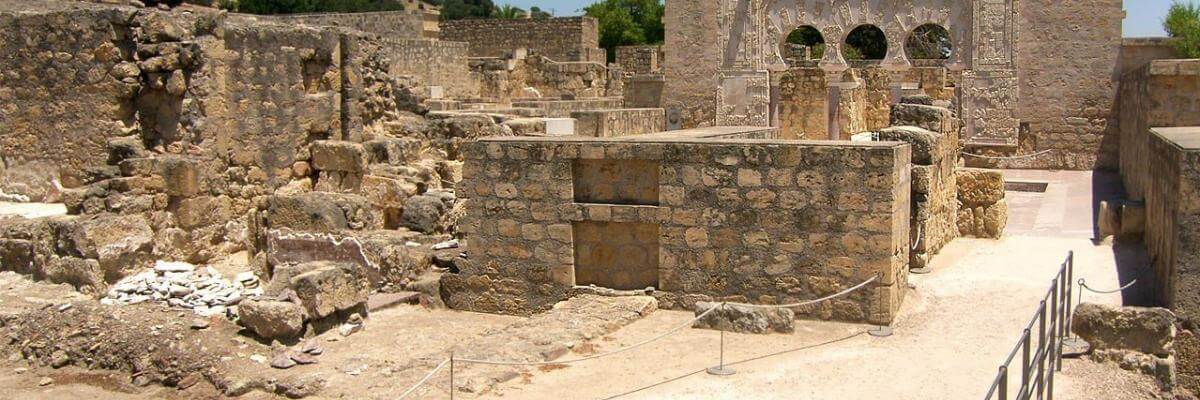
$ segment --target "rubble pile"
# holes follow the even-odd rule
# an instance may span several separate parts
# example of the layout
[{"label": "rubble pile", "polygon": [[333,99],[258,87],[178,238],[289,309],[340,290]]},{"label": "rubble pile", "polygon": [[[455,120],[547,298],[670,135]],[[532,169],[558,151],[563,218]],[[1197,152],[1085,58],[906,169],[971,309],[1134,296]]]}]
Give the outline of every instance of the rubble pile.
[{"label": "rubble pile", "polygon": [[240,303],[243,299],[259,296],[264,292],[258,279],[252,272],[237,273],[232,282],[223,278],[219,272],[210,267],[200,269],[189,263],[157,261],[153,269],[125,278],[112,287],[101,302],[110,305],[119,304],[126,305],[150,301],[164,303],[171,307],[189,309],[201,316],[223,315],[231,312],[230,308]]}]

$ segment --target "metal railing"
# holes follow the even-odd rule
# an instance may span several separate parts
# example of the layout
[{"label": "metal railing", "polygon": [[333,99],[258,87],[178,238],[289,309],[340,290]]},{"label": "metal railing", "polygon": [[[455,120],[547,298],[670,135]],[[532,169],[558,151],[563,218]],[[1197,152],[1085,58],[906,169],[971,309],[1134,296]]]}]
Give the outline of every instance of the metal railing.
[{"label": "metal railing", "polygon": [[1000,368],[984,400],[998,399],[1003,400],[1010,400],[1010,366],[1020,353],[1020,383],[1013,399],[1022,400],[1035,398],[1053,400],[1054,374],[1062,369],[1062,358],[1063,340],[1070,332],[1071,317],[1073,313],[1072,294],[1072,281],[1074,274],[1074,253],[1072,250],[1063,263],[1046,294],[1041,301],[1037,312],[1024,329],[1020,340]]}]

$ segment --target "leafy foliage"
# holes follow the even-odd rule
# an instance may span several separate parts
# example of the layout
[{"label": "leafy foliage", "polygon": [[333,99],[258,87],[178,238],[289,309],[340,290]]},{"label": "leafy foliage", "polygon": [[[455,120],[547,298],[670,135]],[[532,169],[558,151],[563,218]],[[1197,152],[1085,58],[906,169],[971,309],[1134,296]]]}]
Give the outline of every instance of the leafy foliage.
[{"label": "leafy foliage", "polygon": [[928,24],[920,26],[913,30],[907,40],[905,49],[907,54],[910,59],[948,59],[952,51],[952,42],[948,31],[944,28],[935,24]]},{"label": "leafy foliage", "polygon": [[818,60],[823,58],[825,49],[825,41],[822,34],[818,30],[811,26],[806,25],[796,29],[790,33],[786,39],[786,42],[805,46],[811,48],[811,57]]},{"label": "leafy foliage", "polygon": [[441,20],[454,20],[472,18],[493,18],[497,9],[496,5],[490,0],[432,0],[428,3],[441,6]]},{"label": "leafy foliage", "polygon": [[524,18],[526,12],[522,9],[508,4],[504,4],[497,9],[494,15],[494,18],[505,19],[519,19]]},{"label": "leafy foliage", "polygon": [[614,59],[616,46],[662,43],[665,31],[662,21],[664,7],[661,0],[601,0],[584,8],[585,15],[596,18],[599,22],[600,45],[607,50],[609,59]]},{"label": "leafy foliage", "polygon": [[879,28],[872,25],[863,25],[852,30],[846,39],[842,54],[846,60],[879,60],[885,58],[887,51],[887,41],[885,35]]},{"label": "leafy foliage", "polygon": [[551,13],[547,12],[536,6],[530,7],[530,14],[533,19],[542,19],[554,17]]},{"label": "leafy foliage", "polygon": [[1164,27],[1171,38],[1171,44],[1182,58],[1200,58],[1200,5],[1192,3],[1183,3],[1175,2],[1169,10],[1164,22]]}]

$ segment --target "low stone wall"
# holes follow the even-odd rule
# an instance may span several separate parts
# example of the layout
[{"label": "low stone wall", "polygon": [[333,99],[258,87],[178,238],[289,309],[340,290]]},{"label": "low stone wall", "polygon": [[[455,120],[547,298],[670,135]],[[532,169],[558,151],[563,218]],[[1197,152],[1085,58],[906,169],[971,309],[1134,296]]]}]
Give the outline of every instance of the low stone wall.
[{"label": "low stone wall", "polygon": [[590,110],[618,109],[623,107],[623,100],[620,98],[597,98],[593,99],[561,100],[530,100],[514,101],[511,107],[522,108],[534,108],[544,110],[547,117],[558,118],[566,118],[570,117],[572,112]]},{"label": "low stone wall", "polygon": [[[264,16],[258,18],[270,18],[286,23],[298,23],[316,26],[327,26],[344,27],[380,35],[390,39],[414,39],[427,38],[424,23],[426,14],[422,11],[384,11],[381,12],[300,14]],[[431,32],[433,40],[437,38],[436,32]]]},{"label": "low stone wall", "polygon": [[1120,171],[1128,198],[1132,200],[1144,200],[1147,191],[1152,190],[1152,180],[1157,179],[1151,173],[1148,161],[1161,155],[1152,151],[1149,144],[1153,139],[1150,128],[1161,127],[1200,126],[1200,60],[1155,60],[1125,75],[1121,83],[1120,104]]},{"label": "low stone wall", "polygon": [[408,76],[413,78],[415,86],[423,93],[431,86],[438,86],[442,88],[442,97],[447,98],[473,98],[479,96],[479,82],[472,78],[468,60],[468,47],[467,43],[417,39],[389,39],[385,38],[382,42],[391,62],[389,72],[392,76]]},{"label": "low stone wall", "polygon": [[663,131],[666,127],[665,112],[660,108],[648,108],[644,109],[624,109],[579,111],[571,113],[571,118],[576,119],[576,135],[595,137],[610,137],[636,135]]},{"label": "low stone wall", "polygon": [[460,273],[443,275],[443,295],[453,308],[523,315],[544,310],[571,294],[574,285],[594,285],[618,289],[642,289],[651,285],[664,308],[690,308],[696,301],[727,300],[771,304],[812,299],[839,292],[873,277],[878,279],[861,291],[800,311],[803,317],[889,324],[895,316],[906,288],[909,241],[910,146],[896,142],[842,143],[788,141],[667,139],[656,135],[599,140],[588,138],[486,138],[468,146],[459,194],[472,204],[459,229],[468,234],[470,263],[460,267]]},{"label": "low stone wall", "polygon": [[1195,321],[1200,314],[1200,271],[1196,270],[1200,263],[1200,182],[1200,127],[1152,128],[1147,135],[1146,150],[1151,156],[1144,159],[1146,175],[1144,194],[1146,213],[1146,225],[1144,240],[1155,271],[1157,290],[1162,302],[1176,312],[1182,319]]},{"label": "low stone wall", "polygon": [[605,53],[596,51],[599,47],[598,20],[588,17],[567,17],[563,18],[533,19],[466,19],[441,22],[440,39],[470,43],[471,57],[502,57],[516,49],[528,49],[533,53],[540,54],[559,62],[578,61],[589,61],[605,64],[606,60],[600,57]]},{"label": "low stone wall", "polygon": [[640,74],[644,74],[661,73],[661,64],[663,57],[661,46],[619,46],[616,50],[616,58],[615,63],[620,66],[625,73]]}]

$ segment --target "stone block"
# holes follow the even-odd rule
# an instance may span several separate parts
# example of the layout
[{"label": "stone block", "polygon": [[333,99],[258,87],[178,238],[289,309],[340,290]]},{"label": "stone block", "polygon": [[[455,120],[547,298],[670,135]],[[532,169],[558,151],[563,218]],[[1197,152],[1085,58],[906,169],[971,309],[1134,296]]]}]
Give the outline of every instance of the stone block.
[{"label": "stone block", "polygon": [[891,126],[913,126],[939,133],[957,133],[955,119],[952,112],[948,109],[931,105],[911,104],[900,103],[892,106],[890,120]]},{"label": "stone block", "polygon": [[356,230],[370,230],[382,227],[382,222],[367,199],[361,196],[345,194],[321,193],[304,193],[293,195],[275,195],[268,199],[267,221],[272,229],[287,228],[300,231],[323,232],[330,232],[349,229]]},{"label": "stone block", "polygon": [[218,224],[223,224],[237,217],[233,207],[232,200],[227,196],[214,197],[210,196],[202,196],[183,199],[179,201],[178,205],[174,212],[177,222],[181,228],[191,229]]},{"label": "stone block", "polygon": [[1072,330],[1082,338],[1090,343],[1093,349],[1122,349],[1163,356],[1169,355],[1172,351],[1175,334],[1175,315],[1168,310],[1161,308],[1119,307],[1090,303],[1082,303],[1077,308],[1072,319]]},{"label": "stone block", "polygon": [[33,274],[35,270],[35,251],[34,244],[30,240],[14,239],[0,239],[0,270],[11,271],[26,275]]},{"label": "stone block", "polygon": [[1146,218],[1146,211],[1144,206],[1139,204],[1124,204],[1121,208],[1121,235],[1127,237],[1139,237],[1145,232]]},{"label": "stone block", "polygon": [[879,140],[884,141],[896,141],[909,143],[912,147],[912,154],[911,163],[918,165],[929,165],[935,160],[939,160],[942,156],[939,152],[939,142],[942,136],[936,132],[924,128],[909,126],[895,126],[883,129],[878,132]]},{"label": "stone block", "polygon": [[370,141],[363,143],[363,148],[367,153],[369,163],[382,163],[392,165],[402,165],[417,161],[421,156],[421,145],[420,140],[409,138],[385,138]]},{"label": "stone block", "polygon": [[238,314],[241,324],[252,330],[259,336],[266,339],[276,339],[285,340],[298,337],[303,331],[305,318],[304,309],[299,305],[290,302],[284,301],[253,299],[248,299],[238,304]]},{"label": "stone block", "polygon": [[339,311],[349,310],[364,304],[367,300],[369,295],[369,289],[366,281],[356,266],[352,264],[328,262],[316,262],[320,265],[302,267],[310,270],[290,278],[291,286],[299,298],[301,303],[309,317],[315,319],[325,318]]},{"label": "stone block", "polygon": [[401,225],[414,231],[425,233],[434,233],[442,231],[448,228],[444,222],[444,217],[453,206],[454,200],[452,192],[431,192],[409,198],[404,205],[404,209],[401,219]]},{"label": "stone block", "polygon": [[154,233],[145,217],[137,214],[129,215],[102,214],[97,216],[80,220],[76,228],[71,233],[71,239],[84,257],[98,260],[107,282],[115,282],[129,274],[134,273],[150,265],[153,261]]},{"label": "stone block", "polygon": [[185,197],[194,196],[201,192],[199,167],[196,161],[174,156],[164,156],[157,160],[159,165],[160,173],[164,182],[166,193],[172,196]]},{"label": "stone block", "polygon": [[970,168],[961,168],[956,171],[956,178],[958,190],[958,199],[965,205],[971,207],[994,204],[1005,197],[1005,185],[1003,176],[1000,171]]},{"label": "stone block", "polygon": [[795,315],[792,310],[784,308],[769,308],[735,304],[729,304],[714,302],[697,302],[694,315],[698,316],[712,309],[717,308],[692,324],[694,328],[720,330],[741,333],[765,334],[773,332],[780,333],[793,333]]},{"label": "stone block", "polygon": [[45,279],[53,283],[64,284],[69,284],[84,293],[93,294],[99,294],[104,293],[106,286],[103,272],[98,261],[74,257],[55,257],[42,268],[42,274]]},{"label": "stone block", "polygon": [[310,146],[312,157],[312,166],[319,171],[331,171],[361,173],[367,170],[368,160],[367,153],[361,144],[343,141],[314,141]]}]

